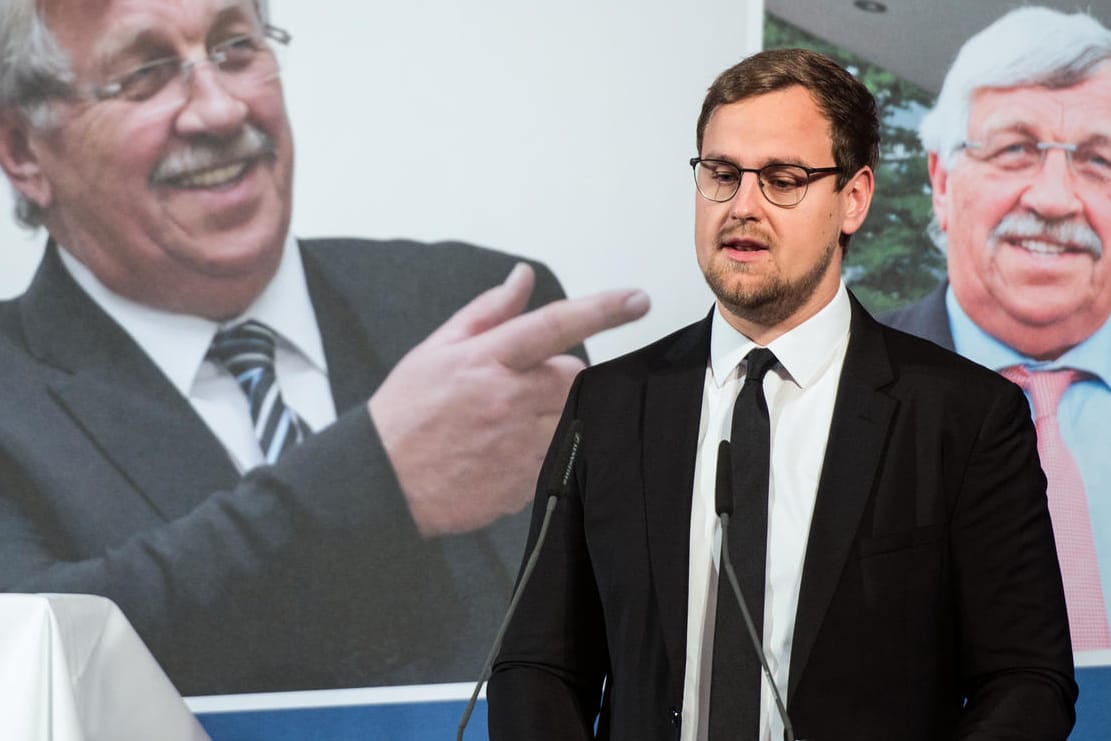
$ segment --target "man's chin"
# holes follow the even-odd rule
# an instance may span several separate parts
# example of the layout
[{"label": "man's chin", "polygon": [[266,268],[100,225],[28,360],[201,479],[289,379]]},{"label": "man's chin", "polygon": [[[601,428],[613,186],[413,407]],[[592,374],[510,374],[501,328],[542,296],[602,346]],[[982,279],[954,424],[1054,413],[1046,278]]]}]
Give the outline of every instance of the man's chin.
[{"label": "man's chin", "polygon": [[[1063,303],[1040,305],[1036,307],[1025,305],[1009,310],[1008,314],[1020,327],[1028,327],[1031,331],[1044,330],[1079,323],[1084,323],[1084,317],[1090,313],[1090,307],[1070,302]],[[1103,322],[1093,317],[1091,323],[1097,326]]]},{"label": "man's chin", "polygon": [[759,289],[741,290],[719,290],[711,285],[718,302],[729,313],[750,322],[764,326],[774,326],[787,319],[805,302],[782,291],[778,285],[763,285]]}]

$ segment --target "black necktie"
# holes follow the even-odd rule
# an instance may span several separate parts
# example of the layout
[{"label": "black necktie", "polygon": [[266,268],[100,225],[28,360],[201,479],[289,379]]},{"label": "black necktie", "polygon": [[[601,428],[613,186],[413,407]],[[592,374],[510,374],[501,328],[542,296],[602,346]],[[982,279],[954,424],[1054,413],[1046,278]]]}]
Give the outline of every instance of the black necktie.
[{"label": "black necktie", "polygon": [[278,387],[274,366],[275,338],[274,331],[260,322],[249,320],[231,328],[218,332],[212,342],[207,357],[226,368],[234,377],[248,400],[252,422],[266,463],[274,463],[283,452],[311,434],[309,427],[296,413],[285,404]]},{"label": "black necktie", "polygon": [[[763,623],[770,458],[770,418],[762,384],[765,375],[778,361],[767,348],[756,348],[746,355],[746,378],[734,406],[731,435],[731,446],[734,510],[730,521],[729,550],[742,592],[747,602],[757,633],[762,635]],[[739,606],[722,569],[719,576],[714,641],[709,719],[709,737],[711,741],[755,741],[759,730],[761,667],[750,641]]]}]

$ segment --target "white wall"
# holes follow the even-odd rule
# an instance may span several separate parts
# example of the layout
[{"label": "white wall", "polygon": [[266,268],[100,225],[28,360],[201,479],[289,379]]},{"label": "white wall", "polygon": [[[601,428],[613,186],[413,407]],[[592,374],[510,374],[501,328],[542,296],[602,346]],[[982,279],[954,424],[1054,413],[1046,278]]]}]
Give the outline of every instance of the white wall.
[{"label": "white wall", "polygon": [[[655,302],[649,320],[593,339],[588,346],[596,360],[630,349],[703,315],[711,300],[695,264],[691,237],[694,190],[687,159],[695,154],[694,125],[704,91],[717,73],[759,47],[763,0],[695,0],[683,3],[660,0],[563,0],[554,3],[518,0],[375,2],[271,0],[272,21],[293,33],[284,78],[297,147],[294,231],[301,236],[409,237],[424,240],[460,239],[541,259],[553,268],[571,296],[617,286],[643,286]],[[0,295],[22,290],[41,250],[44,235],[30,235],[0,216]],[[422,193],[431,171],[444,185],[433,196]],[[11,213],[7,191],[0,198],[0,211]]]}]

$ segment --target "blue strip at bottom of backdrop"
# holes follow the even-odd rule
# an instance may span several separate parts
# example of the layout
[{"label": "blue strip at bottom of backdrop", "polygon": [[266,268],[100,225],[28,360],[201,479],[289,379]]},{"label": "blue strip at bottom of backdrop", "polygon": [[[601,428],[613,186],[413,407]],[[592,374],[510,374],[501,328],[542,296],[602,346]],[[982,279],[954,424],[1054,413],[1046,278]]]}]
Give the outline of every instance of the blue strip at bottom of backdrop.
[{"label": "blue strip at bottom of backdrop", "polygon": [[[460,718],[466,703],[462,701],[421,702],[209,713],[199,713],[198,717],[213,741],[412,741],[449,741],[455,738]],[[1111,723],[1111,667],[1077,668],[1077,678],[1081,693],[1077,707],[1077,724],[1069,741],[1106,741]],[[486,704],[480,701],[469,723],[464,738],[469,741],[487,738]]]},{"label": "blue strip at bottom of backdrop", "polygon": [[[466,701],[440,701],[390,704],[361,705],[198,714],[198,718],[213,741],[449,741],[455,738]],[[477,706],[468,724],[464,740],[471,741],[487,738],[486,706],[483,700]]]},{"label": "blue strip at bottom of backdrop", "polygon": [[1078,668],[1076,672],[1080,693],[1077,705],[1077,723],[1069,737],[1070,741],[1098,741],[1108,738],[1111,727],[1111,665],[1097,667]]},{"label": "blue strip at bottom of backdrop", "polygon": [[[255,710],[235,712],[198,713],[197,717],[213,741],[412,741],[449,741],[455,738],[466,702],[459,700],[437,702],[405,702],[394,704],[343,705],[326,708],[301,708],[285,710]],[[463,739],[469,741],[487,738],[486,702],[481,701],[474,710]]]}]

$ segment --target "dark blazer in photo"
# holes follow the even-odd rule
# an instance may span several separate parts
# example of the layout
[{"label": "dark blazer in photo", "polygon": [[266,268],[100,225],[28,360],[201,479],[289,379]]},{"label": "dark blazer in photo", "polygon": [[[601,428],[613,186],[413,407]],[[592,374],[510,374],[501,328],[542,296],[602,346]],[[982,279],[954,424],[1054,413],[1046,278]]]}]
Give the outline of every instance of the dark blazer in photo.
[{"label": "dark blazer in photo", "polygon": [[[304,267],[326,354],[338,421],[287,453],[276,466],[256,469],[243,478],[207,426],[147,356],[73,281],[51,245],[27,293],[0,308],[0,590],[22,592],[78,592],[108,596],[120,606],[182,694],[189,695],[472,680],[478,672],[508,597],[528,524],[524,513],[468,535],[423,540],[415,527],[385,451],[366,411],[366,401],[402,355],[483,290],[502,282],[518,258],[462,244],[316,240],[301,242]],[[536,264],[535,306],[563,296],[552,272]]]}]

